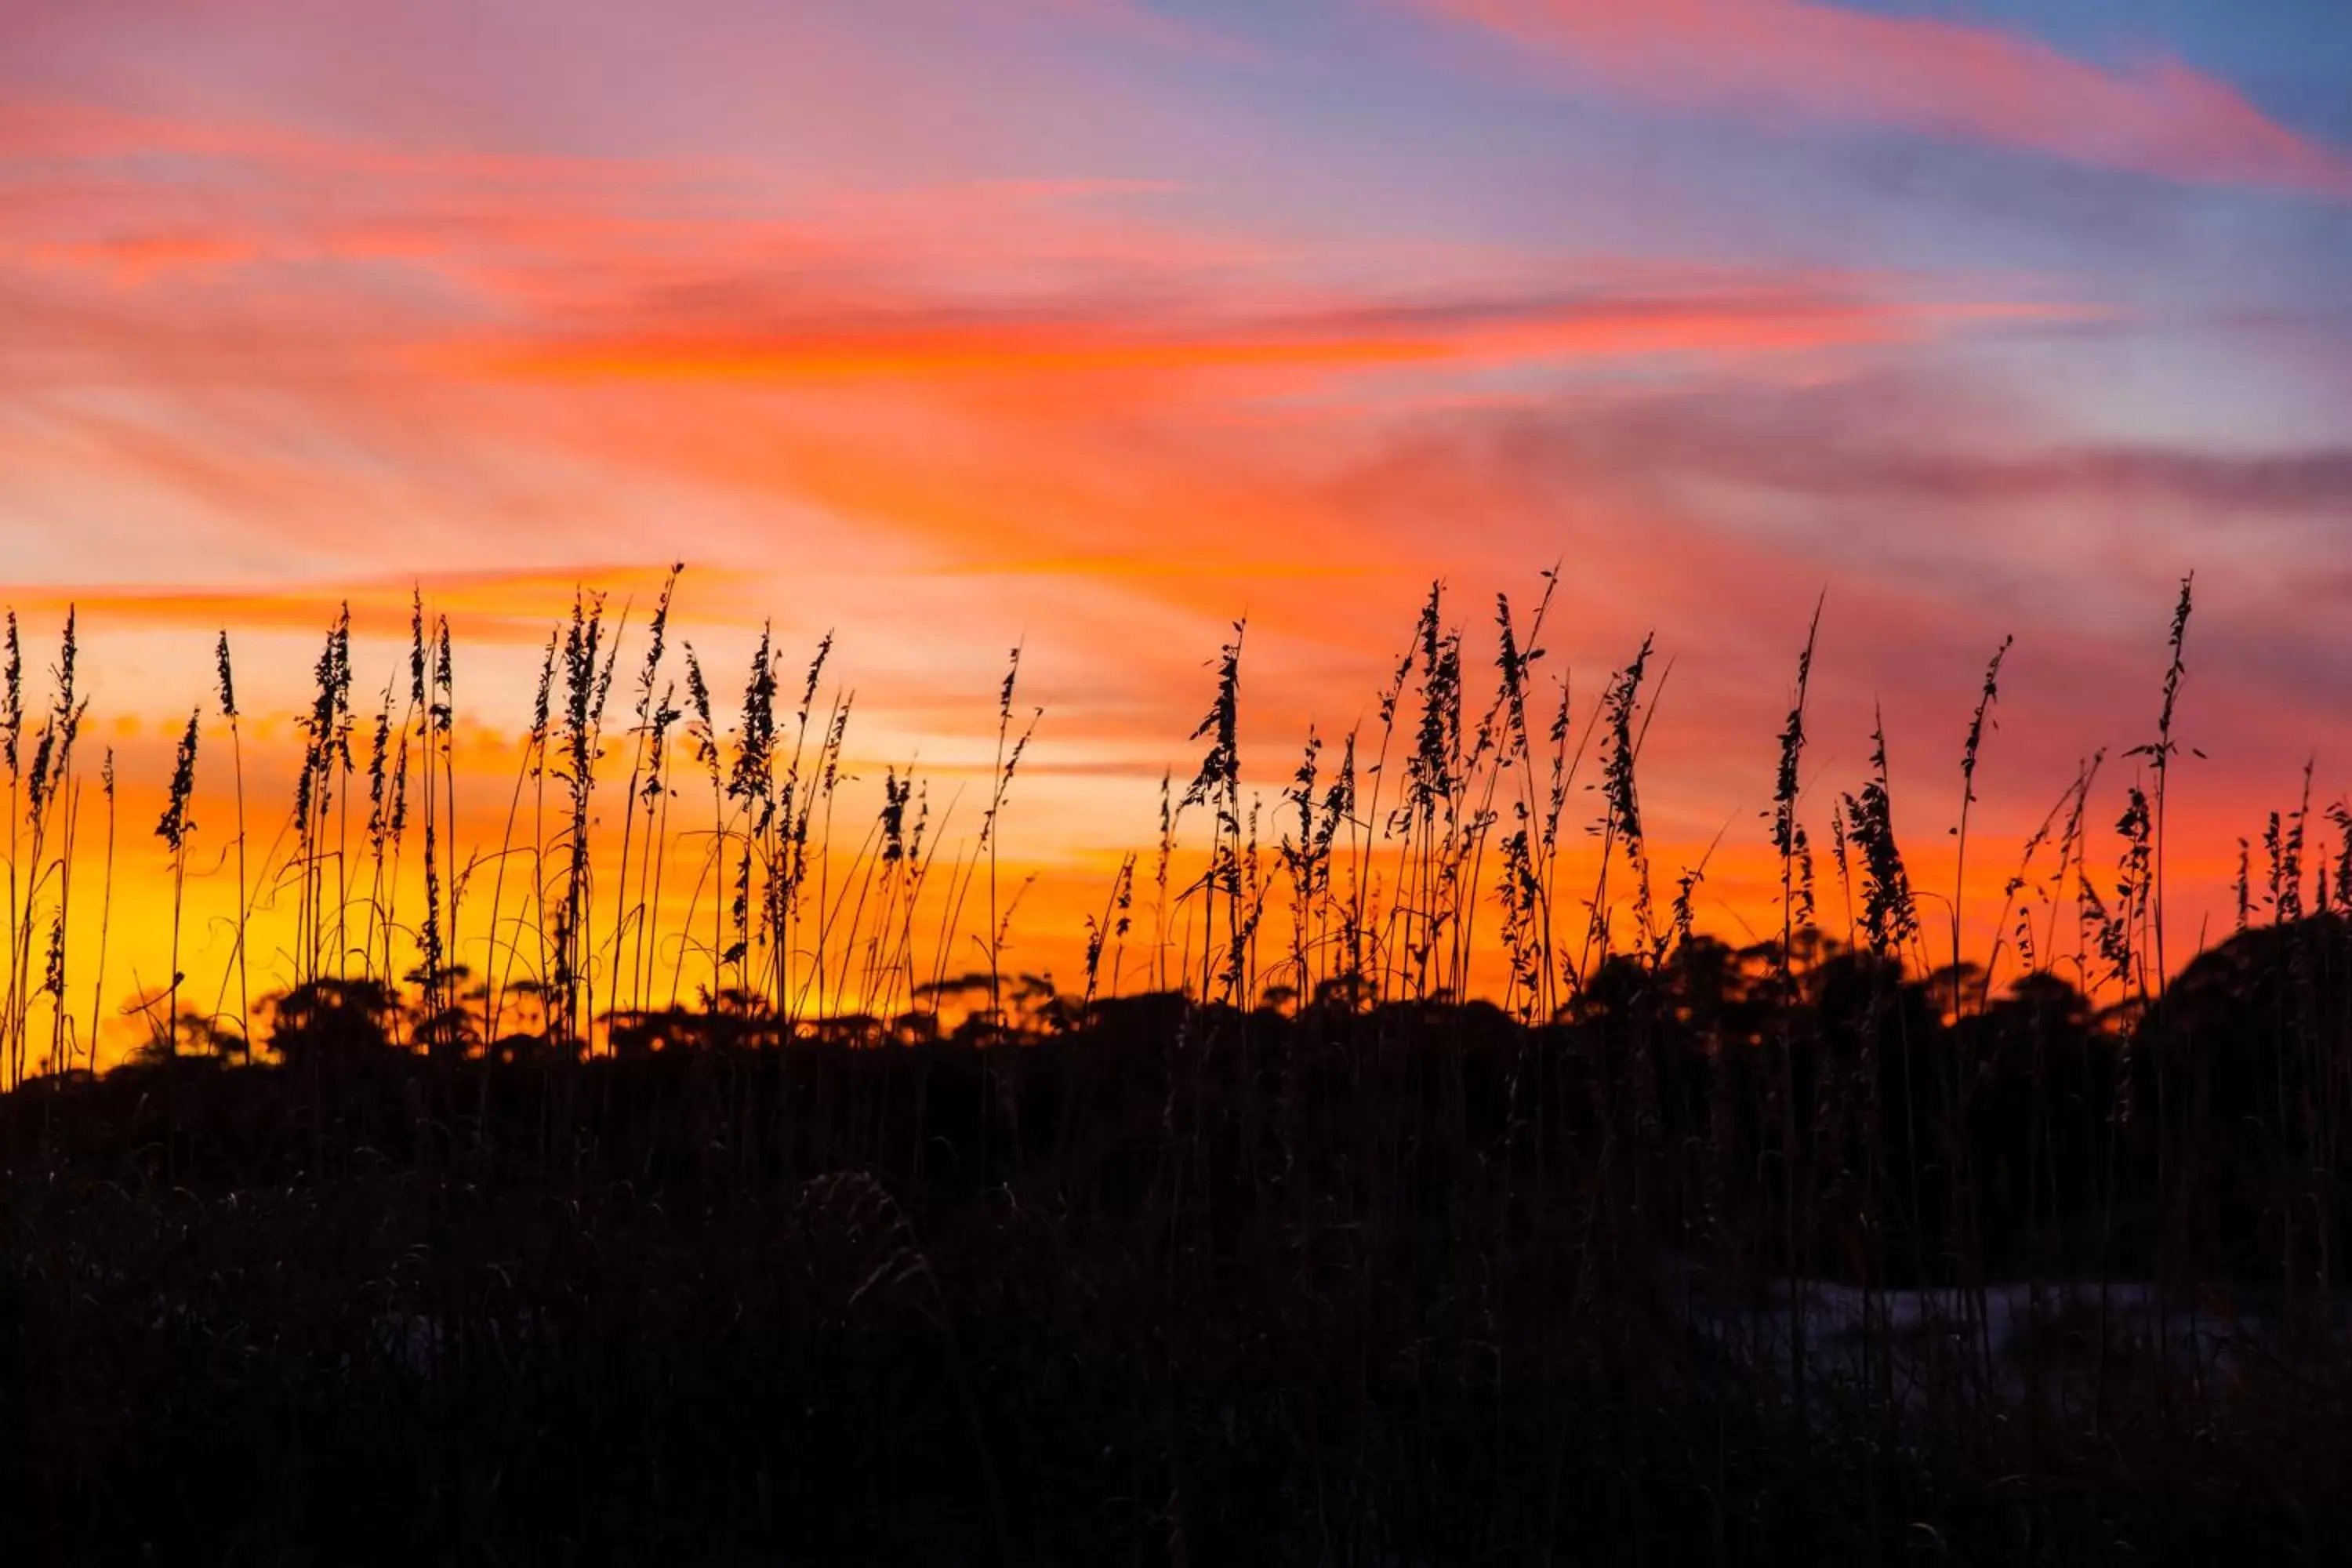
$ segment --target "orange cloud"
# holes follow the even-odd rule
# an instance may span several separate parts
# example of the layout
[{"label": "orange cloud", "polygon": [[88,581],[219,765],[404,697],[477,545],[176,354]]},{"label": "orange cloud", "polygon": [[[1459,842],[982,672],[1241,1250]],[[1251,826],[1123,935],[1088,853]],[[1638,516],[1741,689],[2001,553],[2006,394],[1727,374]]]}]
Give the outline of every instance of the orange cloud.
[{"label": "orange cloud", "polygon": [[[58,616],[70,606],[82,615],[142,626],[208,630],[226,627],[322,633],[347,606],[354,634],[397,638],[409,635],[414,594],[422,595],[428,616],[447,617],[455,637],[535,644],[570,613],[575,590],[603,594],[615,616],[625,602],[653,603],[667,569],[652,564],[583,565],[575,572],[493,570],[421,573],[410,578],[236,586],[147,586],[101,584],[52,584],[11,591],[9,606],[28,616]],[[705,569],[696,572],[698,608],[706,616],[741,605],[727,574]]]},{"label": "orange cloud", "polygon": [[1622,359],[1676,353],[1708,363],[1748,355],[1904,341],[1982,321],[2083,319],[2092,311],[2034,302],[1914,303],[1768,279],[1748,287],[1648,295],[1603,289],[1588,298],[1475,299],[1423,304],[1339,300],[1314,310],[1222,321],[1180,309],[1153,317],[1112,300],[1050,312],[950,310],[924,301],[875,298],[792,330],[745,326],[710,334],[661,329],[440,351],[442,363],[534,381],[773,381],[1003,379],[1043,375],[1488,368],[1523,362]]},{"label": "orange cloud", "polygon": [[2274,121],[2227,83],[2171,60],[2112,70],[2074,58],[2042,42],[1993,28],[1928,18],[1886,16],[1814,0],[1414,0],[1426,9],[1506,37],[1602,85],[1691,108],[1891,126],[2182,181],[2249,184],[2352,200],[2352,153],[2313,140]]},{"label": "orange cloud", "polygon": [[257,252],[243,241],[214,235],[166,232],[136,234],[28,247],[26,254],[37,262],[46,260],[61,267],[89,268],[109,271],[125,282],[142,283],[172,269],[230,265],[255,259]]}]

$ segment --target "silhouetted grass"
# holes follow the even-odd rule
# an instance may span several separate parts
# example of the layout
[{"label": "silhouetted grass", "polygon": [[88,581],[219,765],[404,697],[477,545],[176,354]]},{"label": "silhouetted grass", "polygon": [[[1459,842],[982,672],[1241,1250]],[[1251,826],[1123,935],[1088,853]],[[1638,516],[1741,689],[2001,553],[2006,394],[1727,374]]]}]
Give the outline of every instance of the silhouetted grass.
[{"label": "silhouetted grass", "polygon": [[[64,985],[35,983],[25,932],[69,929],[71,640],[11,834],[11,1091],[0,1104],[0,1536],[26,1561],[1458,1562],[2137,1561],[2331,1554],[2345,1525],[2341,1120],[2352,1104],[2352,817],[2334,864],[2311,849],[2309,796],[2264,835],[2268,892],[2221,947],[2165,967],[2165,804],[2190,605],[2182,585],[2155,732],[2118,819],[2112,901],[2094,881],[2094,757],[2024,845],[1983,965],[1921,918],[1879,721],[1867,776],[1829,817],[1846,936],[1824,931],[1802,774],[1814,642],[1807,634],[1769,789],[1779,930],[1738,948],[1696,927],[1693,864],[1661,912],[1638,764],[1664,674],[1645,640],[1577,721],[1564,671],[1544,684],[1551,574],[1530,616],[1498,599],[1491,691],[1433,590],[1376,711],[1376,735],[1311,736],[1269,814],[1241,753],[1244,628],[1219,653],[1191,782],[1168,781],[1151,873],[1126,857],[1087,923],[1083,990],[1010,972],[998,843],[1036,715],[1019,712],[1017,649],[998,693],[994,777],[967,840],[895,766],[863,831],[842,822],[850,700],[825,695],[826,642],[792,699],[764,633],[727,729],[690,645],[683,707],[665,673],[670,586],[647,624],[623,749],[604,728],[625,627],[585,593],[549,650],[498,846],[456,843],[455,662],[446,624],[415,605],[404,710],[389,686],[373,722],[355,856],[348,620],[321,653],[289,832],[253,880],[293,894],[292,984],[234,1019],[179,1012],[177,962],[152,1048],[102,1078],[77,1066]],[[200,714],[183,736],[160,833],[181,876],[194,839]],[[1962,739],[1954,826],[1960,871],[2006,640]],[[219,704],[233,731],[240,923],[250,898],[226,638]],[[1585,750],[1598,768],[1590,856],[1569,852]],[[14,781],[22,703],[12,623],[5,735]],[[23,1039],[47,995],[51,1071],[27,1071]],[[663,903],[662,871],[698,838],[685,907]],[[618,830],[597,834],[599,786],[619,780]]]}]

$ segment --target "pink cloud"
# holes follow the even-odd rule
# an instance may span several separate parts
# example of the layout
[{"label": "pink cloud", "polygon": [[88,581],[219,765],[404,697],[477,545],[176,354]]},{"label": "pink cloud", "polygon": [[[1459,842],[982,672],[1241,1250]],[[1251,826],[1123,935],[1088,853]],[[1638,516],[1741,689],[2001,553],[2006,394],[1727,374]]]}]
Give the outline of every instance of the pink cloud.
[{"label": "pink cloud", "polygon": [[1144,47],[1219,59],[1250,58],[1253,48],[1234,33],[1212,26],[1197,19],[1173,16],[1139,0],[1029,0],[1030,5],[1045,17],[1066,21]]},{"label": "pink cloud", "polygon": [[1885,16],[1815,0],[1413,0],[1424,9],[1500,36],[1597,84],[1687,108],[1894,127],[2189,182],[2249,184],[2352,200],[2352,153],[2302,135],[2271,119],[2228,83],[2169,59],[2110,69],[2073,58],[2040,41],[1993,28],[1933,19]]}]

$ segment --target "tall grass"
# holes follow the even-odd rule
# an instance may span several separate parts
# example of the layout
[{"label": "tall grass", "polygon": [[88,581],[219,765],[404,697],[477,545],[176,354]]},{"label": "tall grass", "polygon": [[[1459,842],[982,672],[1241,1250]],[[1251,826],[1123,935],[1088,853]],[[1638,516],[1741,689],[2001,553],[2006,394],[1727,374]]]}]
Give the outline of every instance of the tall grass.
[{"label": "tall grass", "polygon": [[236,900],[236,931],[234,952],[238,1000],[236,1034],[249,1062],[253,1016],[248,942],[250,921],[244,765],[231,649],[225,628],[219,633],[215,654],[219,711],[230,732],[235,796]]},{"label": "tall grass", "polygon": [[[67,1027],[64,997],[65,922],[69,911],[77,785],[73,768],[75,745],[87,711],[87,700],[76,689],[76,617],[69,607],[61,635],[58,662],[50,668],[53,700],[36,733],[29,760],[22,773],[23,832],[12,826],[12,916],[5,1042],[11,1080],[21,1081],[29,1068],[31,1011],[38,997],[47,996],[54,1015],[46,1066],[63,1067]],[[13,623],[8,635],[5,723],[12,754],[22,725],[19,659]],[[37,977],[34,958],[36,940],[42,942],[43,961]],[[11,760],[12,804],[16,796],[19,773]]]},{"label": "tall grass", "polygon": [[[1004,959],[1022,891],[1006,888],[1001,853],[1009,792],[1043,710],[1017,713],[1018,648],[998,689],[988,794],[968,841],[953,849],[926,781],[892,764],[863,827],[842,829],[855,700],[825,689],[831,637],[820,641],[785,711],[772,638],[758,639],[732,724],[723,729],[698,653],[686,646],[683,697],[667,667],[676,566],[639,637],[618,821],[599,817],[608,700],[629,629],[586,591],[551,637],[497,843],[459,843],[453,640],[447,620],[412,602],[404,680],[384,685],[368,750],[361,853],[350,845],[354,677],[348,607],[331,625],[315,667],[283,856],[250,864],[243,729],[226,632],[216,640],[217,709],[229,733],[235,868],[234,1038],[258,1039],[252,927],[272,888],[293,894],[285,991],[353,981],[415,990],[418,1012],[466,1055],[489,1051],[517,1017],[559,1056],[603,1049],[613,1020],[676,1012],[691,995],[776,1040],[802,1037],[821,1018],[863,1011],[893,1029],[961,995],[992,1028],[1010,1027],[1013,997]],[[1639,781],[1641,744],[1658,704],[1651,642],[1602,681],[1590,724],[1574,724],[1566,671],[1542,687],[1556,570],[1523,622],[1496,596],[1490,679],[1475,692],[1465,637],[1433,585],[1376,710],[1377,736],[1310,734],[1291,776],[1271,786],[1281,814],[1272,843],[1241,750],[1244,625],[1217,654],[1197,767],[1162,805],[1148,984],[1234,1008],[1493,998],[1525,1025],[1569,1016],[1597,974],[1620,961],[1656,972],[1700,940],[1706,859],[1682,869],[1663,909]],[[2144,1015],[2172,972],[2165,907],[2168,785],[2189,604],[2186,580],[2173,619],[2156,739],[2129,750],[2149,776],[2126,790],[2111,895],[2088,873],[2091,770],[2072,787],[2054,872],[2011,880],[1980,984],[1971,988],[1964,944],[1977,771],[2009,642],[1994,653],[1966,733],[1953,853],[1946,1016],[1954,1022],[1990,1005],[2002,956],[2028,969],[2058,961],[2062,896],[2099,969],[2078,979],[2124,992]],[[26,748],[22,660],[12,615],[0,692],[0,753],[11,778],[6,1030],[9,1080],[25,1079],[31,1008],[68,957],[74,742],[86,703],[74,690],[69,619],[51,710]],[[1769,810],[1780,928],[1769,955],[1783,1005],[1776,1053],[1780,1142],[1795,1147],[1800,1110],[1787,1028],[1821,943],[1811,841],[1799,810],[1819,605],[1802,647]],[[1832,803],[1830,827],[1852,940],[1891,962],[1917,959],[1916,917],[1895,831],[1884,724],[1873,740],[1874,775]],[[1088,931],[1078,1013],[1118,996],[1129,973],[1121,950],[1141,870],[1130,857]],[[2275,918],[2297,916],[2306,808],[2272,833]],[[174,886],[184,890],[193,778],[175,773],[167,832]],[[1586,751],[1597,750],[1599,809],[1581,847],[1565,828]],[[668,876],[677,847],[700,843],[700,871],[675,900]],[[489,870],[481,931],[465,931],[466,889]],[[1637,1057],[1627,1087],[1643,1127],[1653,1089]],[[1260,934],[1276,897],[1288,907],[1270,963]],[[1801,1172],[1782,1163],[1783,1206],[1794,1215]],[[1204,842],[1184,841],[1192,813],[1207,814]],[[1580,895],[1562,883],[1580,862],[1591,879]],[[944,885],[930,877],[940,849],[952,850]],[[985,986],[965,987],[967,943]]]},{"label": "tall grass", "polygon": [[[100,768],[107,822],[88,1038],[67,1006],[83,713],[71,619],[32,734],[13,617],[0,669],[0,757],[11,777],[5,1028],[11,1105],[118,1107],[131,1152],[92,1152],[68,1115],[39,1157],[145,1194],[173,1288],[244,1303],[257,1359],[189,1397],[229,1400],[289,1345],[376,1376],[340,1304],[356,1291],[424,1315],[478,1358],[436,1370],[434,1411],[496,1412],[486,1346],[520,1301],[562,1330],[527,1373],[593,1419],[609,1395],[647,1426],[642,1462],[691,1488],[677,1452],[761,1488],[847,1487],[805,1405],[775,1402],[801,1472],[760,1432],[677,1420],[677,1388],[831,1388],[838,1443],[898,1442],[906,1367],[938,1363],[956,1445],[988,1455],[971,1521],[1011,1561],[1055,1477],[1081,1479],[1129,1538],[1208,1558],[1244,1532],[1213,1500],[1265,1485],[1317,1521],[1319,1557],[1398,1561],[1412,1498],[1502,1559],[1541,1558],[1642,1489],[1564,1479],[1653,1466],[1725,1557],[1745,1483],[1838,1477],[1885,1547],[1925,1475],[1955,1478],[2079,1545],[2124,1508],[2165,1519],[2164,1485],[2263,1426],[2177,1388],[2126,1321],[2132,1272],[2178,1294],[2263,1283],[2329,1352],[2352,1067],[2352,813],[2301,795],[2240,844],[2238,931],[2183,963],[2166,936],[2171,762],[2186,753],[2188,583],[2165,638],[2158,723],[2111,815],[2095,751],[2021,841],[1982,950],[1969,948],[2007,638],[1955,715],[1961,779],[1948,826],[1896,790],[1906,715],[1874,712],[1855,775],[1824,785],[1820,602],[1804,629],[1775,751],[1754,759],[1763,931],[1707,900],[1713,846],[1674,868],[1645,748],[1671,666],[1649,637],[1579,697],[1555,648],[1557,572],[1473,628],[1433,584],[1364,725],[1307,735],[1261,774],[1244,622],[1206,663],[1193,765],[1162,775],[1156,843],[1116,858],[1087,904],[1074,988],[1024,963],[1013,803],[1044,709],[1025,700],[1023,650],[978,690],[971,805],[904,760],[865,761],[826,636],[802,667],[761,628],[730,714],[673,619],[674,567],[639,630],[585,589],[548,639],[495,841],[467,842],[452,629],[417,594],[400,664],[362,717],[348,609],[326,630],[283,833],[249,866],[241,708],[224,632],[215,649],[229,778],[198,778],[199,710],[180,734],[157,827],[170,883],[171,979],[140,990],[154,1058],[96,1086],[44,1082],[26,1044],[47,1021],[47,1068],[100,1063],[114,896],[116,757]],[[182,919],[205,800],[233,791],[236,927],[211,1018],[183,1013]],[[2036,1361],[2028,1415],[2006,1405],[1995,1289],[2032,1278],[2032,1323],[2081,1335],[2087,1376]],[[1721,1363],[1657,1351],[1665,1278],[1764,1303]],[[1816,1366],[1819,1278],[1860,1292],[1858,1385]],[[2298,1356],[2267,1420],[2313,1422],[2340,1394],[2325,1353]],[[278,1241],[227,1209],[165,1210],[210,1182],[273,1215]],[[184,1031],[265,1065],[250,1073],[181,1059]],[[1923,1401],[1939,1447],[1917,1472],[1902,1464]],[[1949,941],[1921,919],[1949,866]],[[2088,1330],[2061,1321],[2084,1279],[2098,1286]],[[67,1310],[26,1320],[78,1356]],[[289,932],[282,954],[255,949],[266,913]]]},{"label": "tall grass", "polygon": [[[235,928],[206,1037],[251,1059],[278,1020],[338,988],[383,1011],[394,1037],[451,1060],[577,1059],[683,1043],[919,1042],[962,1024],[978,1041],[1088,1026],[1135,986],[1189,998],[1183,1039],[1239,1052],[1244,1117],[1255,1118],[1261,1059],[1290,1166],[1310,1074],[1297,1052],[1261,1058],[1260,1029],[1218,1019],[1340,1017],[1489,998],[1526,1033],[1503,1083],[1510,1148],[1547,1160],[1562,1064],[1537,1032],[1594,1016],[1717,957],[1702,897],[1712,847],[1661,889],[1640,765],[1664,668],[1645,638],[1574,721],[1571,681],[1545,645],[1559,574],[1547,571],[1528,614],[1497,595],[1483,663],[1433,585],[1365,731],[1309,732],[1287,775],[1259,785],[1243,753],[1245,626],[1212,659],[1196,766],[1166,783],[1152,865],[1122,857],[1085,925],[1076,990],[1007,965],[1025,884],[1008,887],[1001,853],[1013,787],[1044,710],[1022,703],[1020,648],[996,688],[986,796],[961,841],[912,765],[856,777],[851,692],[830,685],[828,635],[787,695],[772,636],[760,634],[732,720],[721,714],[693,645],[670,674],[675,566],[639,632],[585,590],[549,639],[496,842],[461,843],[454,641],[447,620],[413,598],[404,666],[383,688],[357,783],[349,609],[331,623],[316,662],[283,849],[250,861],[241,709],[226,632],[215,641],[216,707],[229,735]],[[1706,1152],[1689,1169],[1709,1244],[1799,1272],[1872,1250],[1874,1268],[1911,1277],[1948,1265],[1972,1300],[1979,1361],[1987,1359],[1979,1181],[1970,1143],[1991,1058],[1981,1023],[2006,1004],[1996,975],[2059,974],[2105,1005],[2116,1056],[2101,1189],[2115,1226],[2141,1115],[2155,1117],[2156,1184],[2184,1198],[2207,1150],[2182,1131],[2173,1051],[2140,1063],[2174,970],[2165,909],[2169,797],[2191,600],[2186,579],[2169,628],[2155,738],[2123,753],[2145,764],[2116,816],[2113,876],[2095,874],[2095,755],[2023,843],[1980,963],[1967,951],[1979,774],[2011,640],[1990,658],[1963,735],[1940,972],[1927,963],[1883,717],[1870,735],[1866,774],[1828,803],[1846,941],[1826,934],[1804,805],[1821,605],[1812,610],[1767,789],[1778,931],[1736,961],[1762,969],[1771,1005],[1763,1026],[1708,1048],[1754,1053],[1761,1100],[1743,1110],[1732,1071],[1680,1061],[1665,1024],[1626,1028],[1622,1058],[1591,1082],[1611,1201],[1643,1210],[1680,1191],[1682,1157],[1656,1147],[1689,1082],[1707,1083]],[[12,792],[5,1029],[9,1081],[33,1077],[34,1013],[47,1005],[46,1066],[100,1061],[113,893],[114,757],[101,772],[108,822],[88,1038],[66,1007],[79,815],[74,745],[86,711],[68,617],[46,712],[30,732],[16,623],[6,630],[0,739]],[[193,714],[158,823],[172,885],[171,979],[137,1005],[167,1053],[183,1032],[180,926],[198,803]],[[2312,804],[2270,823],[2262,912],[2283,928],[2347,904],[2323,859],[2310,899]],[[2272,1107],[2331,1159],[2346,1071],[2297,1024],[2301,1102]],[[2290,1276],[2333,1275],[2336,1205],[2318,1183],[2280,1221]],[[257,997],[255,932],[273,892],[289,893],[291,933],[269,997]],[[2044,1215],[2053,1107],[2034,1090],[2027,1213]],[[1839,1032],[1822,1028],[1822,990],[1866,959],[1861,1013]],[[609,693],[625,659],[634,669],[625,762],[606,754]],[[1739,1196],[1733,1142],[1753,1136],[1771,1200]],[[1804,1303],[1790,1300],[1790,1396],[1805,1415]],[[1952,1036],[1932,1098],[1916,1083],[1929,1026]],[[1596,758],[1595,810],[1582,838],[1570,829],[1587,752]],[[1901,975],[1936,980],[1933,1019],[1901,1005]],[[2256,928],[2250,839],[2242,842],[2238,925]],[[1139,895],[1150,900],[1145,961],[1129,962]],[[983,1103],[1001,1100],[1011,1059],[984,1067]],[[1465,1119],[1474,1086],[1450,1074],[1443,1094]],[[364,822],[353,854],[351,796],[363,787]],[[1929,1205],[1950,1257],[1928,1256]],[[488,908],[467,918],[484,871]]]},{"label": "tall grass", "polygon": [[170,853],[172,897],[169,972],[162,1016],[152,1024],[162,1052],[165,1056],[176,1054],[181,1026],[179,994],[184,976],[181,967],[181,936],[189,837],[197,826],[191,814],[199,739],[200,713],[193,710],[175,750],[173,768],[167,788],[167,802],[155,830]]}]

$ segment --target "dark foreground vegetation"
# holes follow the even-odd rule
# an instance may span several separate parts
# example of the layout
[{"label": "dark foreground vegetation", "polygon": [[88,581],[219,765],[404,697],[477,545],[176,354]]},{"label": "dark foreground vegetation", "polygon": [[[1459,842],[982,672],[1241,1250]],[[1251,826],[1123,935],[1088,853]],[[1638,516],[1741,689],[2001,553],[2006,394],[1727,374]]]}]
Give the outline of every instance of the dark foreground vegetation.
[{"label": "dark foreground vegetation", "polygon": [[[69,626],[48,721],[25,730],[12,621],[0,734],[12,798],[0,1166],[0,1541],[11,1562],[1258,1563],[2326,1561],[2352,1535],[2343,1264],[2352,1086],[2352,813],[2331,857],[2307,796],[2246,852],[2236,935],[2187,962],[2164,951],[2166,804],[2189,602],[2183,587],[2156,720],[2104,848],[2092,761],[2020,851],[1989,955],[1963,963],[1958,871],[1945,935],[1923,929],[1878,735],[1868,776],[1807,831],[1805,647],[1766,816],[1780,878],[1773,932],[1735,950],[1695,917],[1704,858],[1656,896],[1636,779],[1649,647],[1609,678],[1585,722],[1538,668],[1542,622],[1498,603],[1492,689],[1476,696],[1433,594],[1369,733],[1309,742],[1270,810],[1243,782],[1239,630],[1219,661],[1198,775],[1165,789],[1157,855],[1123,863],[1088,927],[1082,989],[1009,971],[995,844],[1027,731],[1006,676],[990,795],[945,862],[923,788],[892,768],[853,854],[842,701],[821,701],[822,649],[795,707],[762,638],[736,721],[722,725],[690,647],[684,695],[665,674],[665,590],[623,736],[602,731],[619,646],[589,597],[552,639],[500,844],[455,844],[451,644],[418,605],[406,668],[367,733],[353,721],[348,624],[329,632],[285,848],[251,858],[226,637],[216,706],[232,763],[237,955],[211,1015],[179,983],[116,1009],[149,1030],[131,1060],[94,1074],[107,926],[85,1027],[68,986],[79,789]],[[158,828],[179,885],[194,838],[201,714],[190,719]],[[1996,654],[1959,752],[1958,860],[1998,684]],[[277,985],[252,986],[244,923],[266,899],[281,921]],[[100,771],[111,879],[114,773]],[[661,879],[700,850],[690,894]]]},{"label": "dark foreground vegetation", "polygon": [[[11,1560],[352,1561],[1100,1562],[2105,1561],[2333,1558],[2346,1525],[2343,1376],[2327,1291],[2346,1237],[2335,1123],[2352,1035],[2352,939],[2334,914],[2252,932],[2200,960],[2124,1044],[2063,984],[2036,981],[1951,1026],[1927,984],[1849,952],[1821,952],[1788,996],[1769,954],[1693,942],[1672,965],[1608,969],[1559,1024],[1529,1029],[1480,1005],[1236,1010],[1141,995],[1052,1037],[773,1047],[733,1043],[756,1018],[665,1016],[592,1061],[436,1060],[391,1046],[377,995],[331,988],[279,1066],[184,1058],[29,1084],[9,1099],[1,1438]],[[2060,1350],[2084,1375],[2019,1411],[1969,1310],[1969,1286],[2030,1271],[2052,1279],[2150,1279],[2262,1300],[2306,1332],[2280,1341],[2273,1373],[2233,1391],[2179,1387],[2149,1350],[2083,1318]],[[1956,1286],[1942,1344],[1903,1358],[1902,1386],[1817,1387],[1780,1369],[1735,1366],[1677,1323],[1660,1263],[1670,1253],[1748,1288],[1785,1271]]]}]

